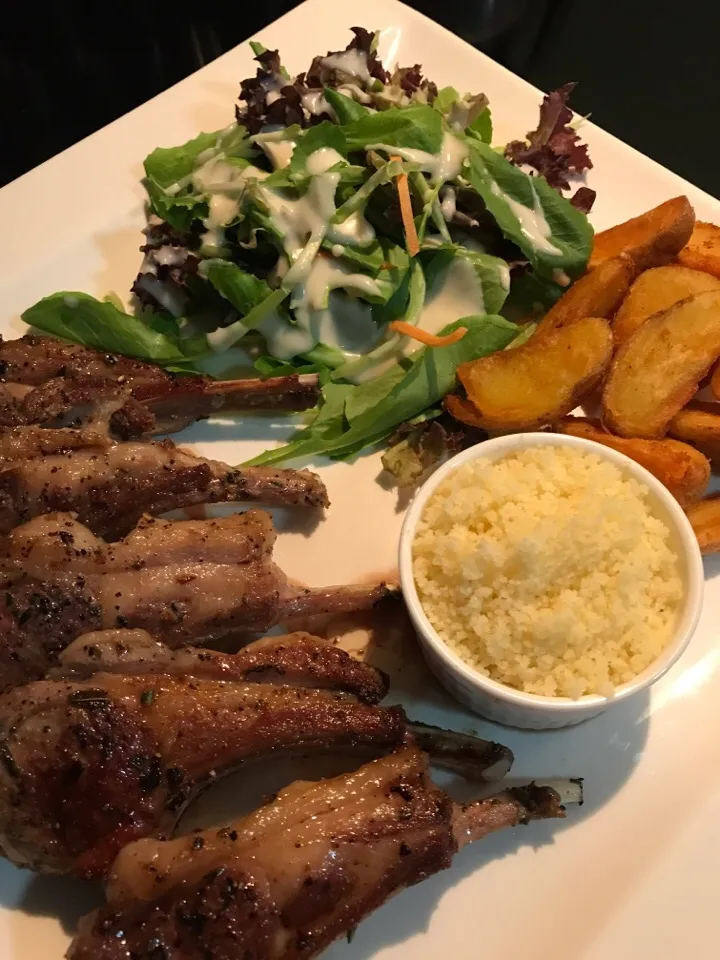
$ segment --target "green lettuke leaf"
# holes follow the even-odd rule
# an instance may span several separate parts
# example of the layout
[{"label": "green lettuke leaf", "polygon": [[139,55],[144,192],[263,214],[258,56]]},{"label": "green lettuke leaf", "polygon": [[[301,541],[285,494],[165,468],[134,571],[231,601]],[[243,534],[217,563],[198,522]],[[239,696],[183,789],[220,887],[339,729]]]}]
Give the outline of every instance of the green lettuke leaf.
[{"label": "green lettuke leaf", "polygon": [[198,165],[198,157],[207,150],[215,150],[231,162],[236,162],[247,154],[251,147],[245,128],[241,125],[233,125],[229,129],[200,134],[183,145],[169,148],[157,148],[145,158],[144,165],[146,177],[145,184],[153,211],[177,229],[187,230],[193,221],[207,216],[208,206],[202,195],[194,193],[187,182]]},{"label": "green lettuke leaf", "polygon": [[338,123],[342,125],[348,124],[361,119],[366,116],[371,115],[372,111],[356,101],[330,88],[325,88],[325,98],[334,111],[338,119]]},{"label": "green lettuke leaf", "polygon": [[216,290],[238,310],[243,317],[248,314],[271,294],[271,289],[266,282],[242,270],[233,262],[220,259],[207,259],[200,263],[199,272],[214,286]]},{"label": "green lettuke leaf", "polygon": [[486,107],[469,125],[466,130],[469,135],[474,137],[487,144],[491,144],[493,131],[492,116],[490,108]]},{"label": "green lettuke leaf", "polygon": [[491,314],[498,314],[507,299],[510,282],[507,262],[499,258],[472,250],[457,244],[442,244],[423,252],[422,257],[425,264],[431,295],[440,287],[447,272],[458,261],[462,261],[469,265],[476,277],[479,285],[478,300],[482,307],[482,311]]},{"label": "green lettuke leaf", "polygon": [[144,165],[146,175],[160,186],[166,188],[171,186],[191,174],[196,167],[198,156],[205,151],[215,147],[222,132],[221,130],[209,133],[202,133],[193,139],[180,146],[168,148],[159,147],[146,157]]},{"label": "green lettuke leaf", "polygon": [[[465,174],[506,236],[518,245],[533,267],[542,275],[551,276],[554,269],[564,270],[572,279],[584,272],[592,247],[593,231],[586,216],[574,208],[571,203],[552,188],[543,177],[530,177],[486,144],[470,139],[469,166],[465,169]],[[549,236],[545,238],[534,236],[539,230],[529,230],[526,224],[534,219],[536,225],[544,219],[549,229]],[[528,212],[521,218],[522,207]],[[515,204],[522,205],[519,211]]]},{"label": "green lettuke leaf", "polygon": [[346,139],[341,127],[329,121],[324,121],[321,123],[308,129],[297,141],[288,169],[292,173],[304,173],[307,160],[312,153],[323,148],[330,148],[336,150],[342,157],[346,157],[348,149]]},{"label": "green lettuke leaf", "polygon": [[408,107],[394,108],[368,115],[344,126],[343,130],[350,150],[362,149],[374,144],[381,144],[421,150],[435,155],[441,148],[443,135],[443,125],[442,116],[430,106],[422,105],[414,105]]},{"label": "green lettuke leaf", "polygon": [[118,309],[114,304],[100,301],[82,292],[60,292],[44,298],[21,314],[25,323],[52,335],[92,348],[155,362],[161,365],[186,365],[192,360],[208,353],[208,346],[204,337],[185,340],[172,338],[169,334],[153,329],[143,321]]}]

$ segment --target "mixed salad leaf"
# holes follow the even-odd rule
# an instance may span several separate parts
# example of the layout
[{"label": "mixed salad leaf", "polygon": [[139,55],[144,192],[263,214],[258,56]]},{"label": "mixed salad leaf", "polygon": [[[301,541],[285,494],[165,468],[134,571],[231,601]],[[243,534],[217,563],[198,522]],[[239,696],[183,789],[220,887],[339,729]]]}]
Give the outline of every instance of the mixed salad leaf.
[{"label": "mixed salad leaf", "polygon": [[424,463],[430,450],[442,448],[440,428],[430,428],[445,394],[454,388],[456,365],[505,347],[533,330],[504,319],[553,302],[586,267],[593,235],[586,214],[595,194],[582,186],[570,200],[563,195],[573,176],[592,166],[567,105],[572,83],[544,98],[538,129],[500,149],[492,146],[492,116],[486,96],[434,85],[417,65],[387,71],[377,53],[377,35],[357,26],[347,49],[316,57],[307,71],[292,78],[277,53],[254,43],[257,75],[242,81],[234,122],[222,130],[202,134],[181,146],[156,148],[144,161],[150,213],[142,266],[132,289],[140,309],[132,316],[115,303],[76,293],[58,293],[29,308],[23,318],[38,329],[84,344],[149,360],[178,371],[203,370],[230,347],[239,347],[262,376],[313,370],[322,376],[322,401],[313,418],[287,446],[265,453],[252,462],[271,463],[318,454],[343,458],[393,434],[401,423],[412,420],[414,432],[398,441]]}]

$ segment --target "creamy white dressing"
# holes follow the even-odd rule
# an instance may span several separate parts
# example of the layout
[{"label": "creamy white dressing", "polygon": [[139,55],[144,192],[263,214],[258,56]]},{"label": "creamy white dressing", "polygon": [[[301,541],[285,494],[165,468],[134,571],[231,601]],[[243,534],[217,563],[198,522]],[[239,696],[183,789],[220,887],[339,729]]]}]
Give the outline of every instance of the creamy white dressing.
[{"label": "creamy white dressing", "polygon": [[[417,327],[430,333],[437,334],[450,323],[463,317],[485,314],[485,308],[482,285],[471,263],[465,259],[455,258],[431,289],[418,319]],[[394,366],[399,360],[412,354],[423,347],[417,340],[403,336],[392,335],[388,339],[395,343],[394,349],[376,364],[351,378],[353,383],[360,383],[372,380]]]},{"label": "creamy white dressing", "polygon": [[266,104],[269,106],[281,99],[282,99],[282,94],[276,90],[272,90],[267,93],[266,98]]},{"label": "creamy white dressing", "polygon": [[368,68],[366,55],[357,49],[351,49],[323,58],[322,62],[331,69],[337,70],[351,77],[356,77],[365,82],[369,82],[371,78]]},{"label": "creamy white dressing", "polygon": [[174,247],[170,245],[166,245],[153,250],[153,256],[156,263],[163,266],[178,266],[184,263],[188,255],[186,250],[181,247]]},{"label": "creamy white dressing", "polygon": [[326,113],[334,117],[334,112],[330,106],[324,94],[324,90],[312,90],[302,96],[301,101],[304,108],[308,115],[318,116]]},{"label": "creamy white dressing", "polygon": [[375,280],[363,274],[355,273],[343,263],[326,256],[318,256],[312,263],[305,280],[294,287],[289,304],[294,314],[294,324],[276,313],[258,328],[266,338],[270,352],[279,359],[286,359],[307,352],[320,342],[347,352],[367,352],[378,339],[378,330],[372,318],[370,304],[357,298],[333,297],[331,292],[342,288],[346,292],[378,297],[381,291]]},{"label": "creamy white dressing", "polygon": [[528,207],[516,200],[503,191],[497,182],[492,183],[491,192],[505,202],[519,222],[521,231],[526,238],[539,253],[544,253],[555,256],[562,256],[562,251],[550,242],[552,232],[541,207],[534,185],[530,179],[530,185],[533,196],[533,208]]},{"label": "creamy white dressing", "polygon": [[398,155],[409,162],[418,164],[422,170],[430,174],[431,182],[442,183],[455,178],[459,175],[470,151],[466,144],[450,133],[445,132],[443,138],[441,149],[437,154],[411,148],[398,147],[380,143],[370,145],[368,149],[381,150],[392,155]]},{"label": "creamy white dressing", "polygon": [[378,340],[378,328],[372,319],[371,306],[365,301],[330,292],[327,308],[309,312],[305,321],[292,324],[280,314],[273,314],[262,323],[259,329],[267,341],[269,352],[278,359],[286,359],[306,353],[320,342],[354,356],[368,352]]},{"label": "creamy white dressing", "polygon": [[506,293],[510,291],[511,277],[510,268],[506,263],[498,264],[498,278],[503,289]]},{"label": "creamy white dressing", "polygon": [[326,235],[334,243],[354,245],[366,245],[374,240],[375,232],[362,213],[357,212],[340,224],[331,224],[330,220],[336,212],[335,194],[340,178],[339,171],[332,172],[331,168],[345,159],[333,148],[321,148],[308,156],[306,168],[311,177],[307,192],[301,198],[289,198],[281,192],[262,187],[259,194],[266,204],[277,228],[283,236],[285,248],[292,262],[297,258],[309,240],[321,241]]},{"label": "creamy white dressing", "polygon": [[[345,243],[369,243],[374,237],[374,231],[361,213],[354,214],[343,223],[336,225],[329,223],[336,211],[335,194],[341,174],[332,168],[345,161],[333,148],[321,148],[307,157],[306,169],[311,178],[305,194],[298,198],[289,198],[282,191],[259,185],[258,192],[282,238],[287,257],[280,258],[278,276],[291,290],[289,305],[293,313],[293,322],[277,312],[266,319],[259,328],[267,340],[269,352],[281,360],[305,353],[320,342],[344,350],[367,350],[377,340],[378,330],[372,319],[370,305],[365,301],[332,295],[333,290],[342,289],[366,296],[380,296],[377,281],[363,274],[355,273],[337,259],[318,254],[325,237],[333,241],[333,253],[342,257]],[[219,332],[210,342],[218,349],[226,338]]]},{"label": "creamy white dressing", "polygon": [[450,222],[454,217],[456,210],[456,190],[451,186],[447,186],[444,190],[442,194],[440,205],[441,212],[445,221]]},{"label": "creamy white dressing", "polygon": [[249,180],[260,180],[270,176],[267,172],[251,165],[243,167],[228,162],[221,157],[215,157],[196,169],[192,176],[192,181],[197,191],[209,194],[208,204],[209,208],[208,217],[203,220],[206,231],[202,237],[202,243],[205,248],[217,249],[222,246],[224,235],[223,228],[238,215],[240,200]]},{"label": "creamy white dressing", "polygon": [[372,99],[370,95],[356,84],[352,83],[348,83],[340,86],[337,89],[339,93],[362,104],[367,105],[372,104]]},{"label": "creamy white dressing", "polygon": [[279,141],[264,141],[259,144],[271,162],[274,169],[282,169],[287,167],[290,163],[296,144],[295,140],[283,140]]},{"label": "creamy white dressing", "polygon": [[184,313],[186,302],[183,295],[176,292],[163,283],[151,272],[142,272],[137,281],[137,286],[143,289],[169,313],[175,317],[180,317]]},{"label": "creamy white dressing", "polygon": [[343,263],[326,256],[318,256],[314,262],[306,283],[307,301],[311,309],[321,309],[327,305],[329,291],[340,288],[375,298],[380,297],[380,289],[376,280],[362,273],[355,273]]}]

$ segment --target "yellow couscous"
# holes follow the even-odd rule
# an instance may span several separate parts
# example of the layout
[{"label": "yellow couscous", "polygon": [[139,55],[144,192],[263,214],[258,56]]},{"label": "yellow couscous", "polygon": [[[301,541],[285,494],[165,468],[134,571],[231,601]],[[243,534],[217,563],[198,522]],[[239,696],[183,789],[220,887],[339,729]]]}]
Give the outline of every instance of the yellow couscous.
[{"label": "yellow couscous", "polygon": [[492,679],[530,693],[574,698],[591,693],[611,695],[615,686],[629,681],[651,664],[670,641],[684,591],[679,563],[668,526],[653,511],[652,493],[614,464],[595,455],[567,448],[538,445],[491,462],[480,459],[460,467],[439,486],[427,503],[417,529],[413,547],[413,570],[420,603],[437,633],[464,661]]}]

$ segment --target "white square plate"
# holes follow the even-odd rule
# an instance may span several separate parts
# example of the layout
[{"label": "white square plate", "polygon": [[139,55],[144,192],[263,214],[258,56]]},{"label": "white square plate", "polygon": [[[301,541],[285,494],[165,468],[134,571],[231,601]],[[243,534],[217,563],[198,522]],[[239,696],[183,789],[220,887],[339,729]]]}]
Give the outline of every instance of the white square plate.
[{"label": "white square plate", "polygon": [[[706,960],[718,957],[717,864],[720,859],[720,735],[719,562],[709,561],[704,618],[687,654],[646,699],[635,700],[577,728],[541,734],[494,728],[453,707],[419,665],[410,661],[396,677],[395,690],[418,719],[482,733],[507,743],[516,753],[515,775],[529,776],[583,775],[586,779],[587,804],[562,823],[543,823],[492,837],[459,855],[452,869],[394,899],[361,926],[351,946],[340,942],[325,955],[344,960],[405,957],[504,960],[674,960],[686,956]],[[0,332],[13,336],[21,334],[20,310],[57,289],[81,289],[100,296],[113,288],[124,296],[138,268],[143,217],[142,158],[157,145],[176,145],[204,130],[215,130],[231,120],[239,81],[253,70],[251,50],[243,44],[166,92],[0,191]],[[499,143],[535,127],[540,93],[428,19],[393,0],[310,0],[258,35],[268,48],[278,48],[292,73],[305,68],[315,54],[345,46],[350,25],[382,29],[381,52],[387,63],[421,63],[430,79],[489,96]],[[334,506],[310,539],[299,530],[281,535],[278,557],[286,572],[313,583],[345,581],[394,568],[400,518],[394,495],[378,486],[379,458],[375,455],[322,468]],[[0,867],[0,956],[5,960],[62,958],[74,920],[88,899],[84,886],[61,879],[35,877],[1,862]],[[593,224],[602,229],[682,192],[688,195],[700,219],[720,221],[720,203],[591,124],[583,128],[595,166],[588,181],[598,192]],[[198,424],[182,436],[200,451],[233,462],[245,460],[284,432],[281,423],[271,436],[267,420],[247,420],[232,433],[211,423]]]}]

